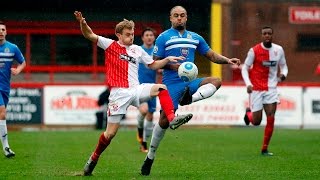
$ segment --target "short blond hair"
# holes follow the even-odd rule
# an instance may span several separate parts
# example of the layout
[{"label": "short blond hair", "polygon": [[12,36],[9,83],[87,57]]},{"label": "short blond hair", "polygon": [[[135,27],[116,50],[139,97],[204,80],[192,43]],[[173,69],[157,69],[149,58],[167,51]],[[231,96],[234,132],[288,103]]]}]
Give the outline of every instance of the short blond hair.
[{"label": "short blond hair", "polygon": [[134,25],[135,25],[133,21],[131,20],[124,19],[124,20],[118,23],[115,28],[115,33],[119,33],[122,34],[123,29],[134,29]]}]

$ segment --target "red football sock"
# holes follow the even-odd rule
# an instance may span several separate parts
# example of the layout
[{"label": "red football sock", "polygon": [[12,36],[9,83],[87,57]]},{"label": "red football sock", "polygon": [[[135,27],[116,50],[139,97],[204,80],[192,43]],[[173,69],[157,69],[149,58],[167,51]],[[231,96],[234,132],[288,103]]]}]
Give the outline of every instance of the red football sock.
[{"label": "red football sock", "polygon": [[105,137],[103,132],[100,136],[97,146],[91,157],[92,160],[96,162],[98,161],[99,157],[101,154],[107,147],[110,143],[110,140],[106,138]]},{"label": "red football sock", "polygon": [[169,94],[168,90],[160,90],[159,94],[158,96],[160,101],[161,107],[165,114],[166,114],[167,118],[169,121],[170,123],[174,118],[175,117],[174,110],[174,106],[171,98]]},{"label": "red football sock", "polygon": [[274,125],[274,120],[275,120],[274,116],[267,116],[267,123],[265,129],[264,136],[264,140],[262,148],[262,150],[267,150],[268,148],[269,143],[273,133]]}]

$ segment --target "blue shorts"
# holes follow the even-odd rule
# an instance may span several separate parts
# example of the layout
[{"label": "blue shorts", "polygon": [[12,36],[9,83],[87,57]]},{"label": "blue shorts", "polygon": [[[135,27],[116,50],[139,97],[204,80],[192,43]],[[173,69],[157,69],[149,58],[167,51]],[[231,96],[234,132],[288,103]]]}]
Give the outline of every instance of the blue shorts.
[{"label": "blue shorts", "polygon": [[[157,72],[158,71],[147,68],[144,64],[140,63],[139,62],[138,76],[140,84],[147,83],[152,83],[156,84],[156,76]],[[156,107],[157,103],[156,102],[156,98],[151,98],[151,99],[147,101],[148,107],[148,112],[152,113],[156,111]]]},{"label": "blue shorts", "polygon": [[148,107],[148,112],[153,113],[156,111],[156,107],[157,103],[156,102],[156,98],[153,98],[147,101]]},{"label": "blue shorts", "polygon": [[155,70],[150,69],[145,66],[144,64],[140,63],[139,64],[138,73],[138,77],[140,84],[145,83],[156,83],[156,79],[157,71]]},{"label": "blue shorts", "polygon": [[178,107],[179,101],[182,96],[185,89],[185,87],[189,87],[190,93],[193,94],[197,91],[200,86],[200,83],[205,79],[203,78],[198,78],[190,82],[183,82],[183,81],[176,83],[178,82],[175,82],[171,84],[166,84],[167,87],[170,95],[172,99],[174,106],[175,110],[179,108]]},{"label": "blue shorts", "polygon": [[8,92],[0,91],[0,106],[4,106],[3,105],[6,107],[8,103],[9,99],[9,93]]}]

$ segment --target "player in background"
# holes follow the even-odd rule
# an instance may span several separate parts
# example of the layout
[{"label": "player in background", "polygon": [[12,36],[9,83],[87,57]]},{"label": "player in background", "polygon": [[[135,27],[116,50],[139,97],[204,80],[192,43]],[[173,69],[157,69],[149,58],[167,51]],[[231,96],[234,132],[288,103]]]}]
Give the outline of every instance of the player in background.
[{"label": "player in background", "polygon": [[[201,55],[203,55],[209,60],[214,63],[240,65],[240,60],[236,58],[228,58],[216,53],[211,49],[203,38],[203,37],[196,33],[186,30],[187,12],[185,8],[181,6],[174,6],[170,12],[170,19],[172,27],[159,35],[155,43],[154,54],[155,59],[159,59],[167,57],[168,55],[183,56],[185,57],[185,61],[194,62],[196,49]],[[212,96],[221,86],[221,81],[219,78],[213,77],[198,78],[190,82],[185,82],[180,79],[177,71],[179,66],[182,62],[177,63],[170,63],[163,69],[163,82],[168,88],[168,90],[173,101],[175,110],[178,109],[178,103],[181,105],[187,105],[192,103]],[[165,134],[167,128],[175,129],[184,123],[173,126],[169,125],[169,122],[165,115],[162,111],[159,122],[155,124],[153,131],[150,148],[141,169],[141,175],[149,175],[155,157],[155,153],[161,141]]]},{"label": "player in background", "polygon": [[75,11],[74,14],[76,19],[80,24],[80,28],[82,33],[85,38],[98,44],[96,45],[105,50],[106,82],[110,92],[108,108],[108,122],[106,131],[101,134],[96,148],[85,165],[84,170],[84,175],[91,175],[96,165],[101,154],[108,146],[120,127],[120,121],[126,113],[128,106],[132,105],[139,108],[140,103],[144,102],[153,97],[158,96],[160,101],[161,106],[172,125],[178,124],[182,122],[187,121],[192,118],[192,114],[175,116],[172,100],[165,85],[161,84],[139,84],[138,77],[138,66],[139,62],[142,62],[152,69],[159,69],[169,62],[175,62],[184,58],[172,56],[167,57],[159,61],[155,61],[139,46],[133,44],[134,36],[134,22],[125,19],[117,24],[115,28],[115,34],[119,40],[117,41],[96,35],[89,26],[83,17],[81,12]]},{"label": "player in background", "polygon": [[[262,42],[250,48],[242,68],[242,76],[247,88],[247,93],[249,93],[250,108],[247,108],[244,120],[246,125],[252,124],[256,126],[260,125],[262,118],[262,111],[265,111],[267,119],[267,123],[265,128],[263,144],[261,150],[261,155],[271,156],[274,154],[268,151],[268,146],[273,133],[274,127],[275,116],[277,105],[280,101],[279,100],[277,89],[277,83],[285,80],[288,73],[288,69],[283,48],[279,45],[272,43],[273,29],[268,26],[262,28],[261,33]],[[278,78],[278,69],[280,66],[280,74]]]},{"label": "player in background", "polygon": [[[26,67],[25,59],[20,50],[16,45],[6,40],[7,31],[6,30],[6,26],[4,22],[0,21],[0,133],[2,145],[5,156],[9,158],[15,156],[15,153],[11,149],[8,142],[8,135],[6,121],[6,108],[9,100],[10,88],[10,83],[11,75],[17,75]],[[18,63],[17,68],[12,68],[12,65],[15,59]]]},{"label": "player in background", "polygon": [[[139,108],[139,113],[137,117],[138,122],[138,126],[137,128],[138,132],[137,134],[137,138],[140,144],[140,151],[143,152],[148,152],[147,143],[147,139],[151,136],[153,128],[153,113],[155,112],[156,108],[156,98],[153,98],[148,101],[144,103],[141,104]],[[156,83],[157,79],[157,71],[149,68],[144,64],[139,62],[138,76],[140,84],[147,83]],[[154,47],[155,36],[155,32],[152,28],[146,27],[148,28],[143,29],[141,37],[143,44],[140,46],[151,56],[152,56]]]}]

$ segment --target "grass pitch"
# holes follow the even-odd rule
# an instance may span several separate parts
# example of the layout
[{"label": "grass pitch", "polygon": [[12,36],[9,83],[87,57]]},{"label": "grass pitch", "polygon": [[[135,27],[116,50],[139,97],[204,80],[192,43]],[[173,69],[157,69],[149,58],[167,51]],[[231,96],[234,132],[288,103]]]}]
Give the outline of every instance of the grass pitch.
[{"label": "grass pitch", "polygon": [[181,128],[175,131],[168,130],[159,148],[150,176],[146,177],[139,175],[140,169],[146,154],[138,152],[139,148],[136,138],[136,131],[122,128],[107,150],[103,153],[91,177],[78,176],[82,173],[83,166],[96,145],[101,131],[51,131],[29,132],[9,132],[9,141],[17,156],[10,160],[0,155],[0,179],[81,179],[85,178],[98,179],[320,179],[320,130],[305,130],[275,129],[274,136],[268,149],[276,154],[272,157],[264,157],[259,154],[263,136],[263,128],[250,127],[246,128],[198,129]]}]

